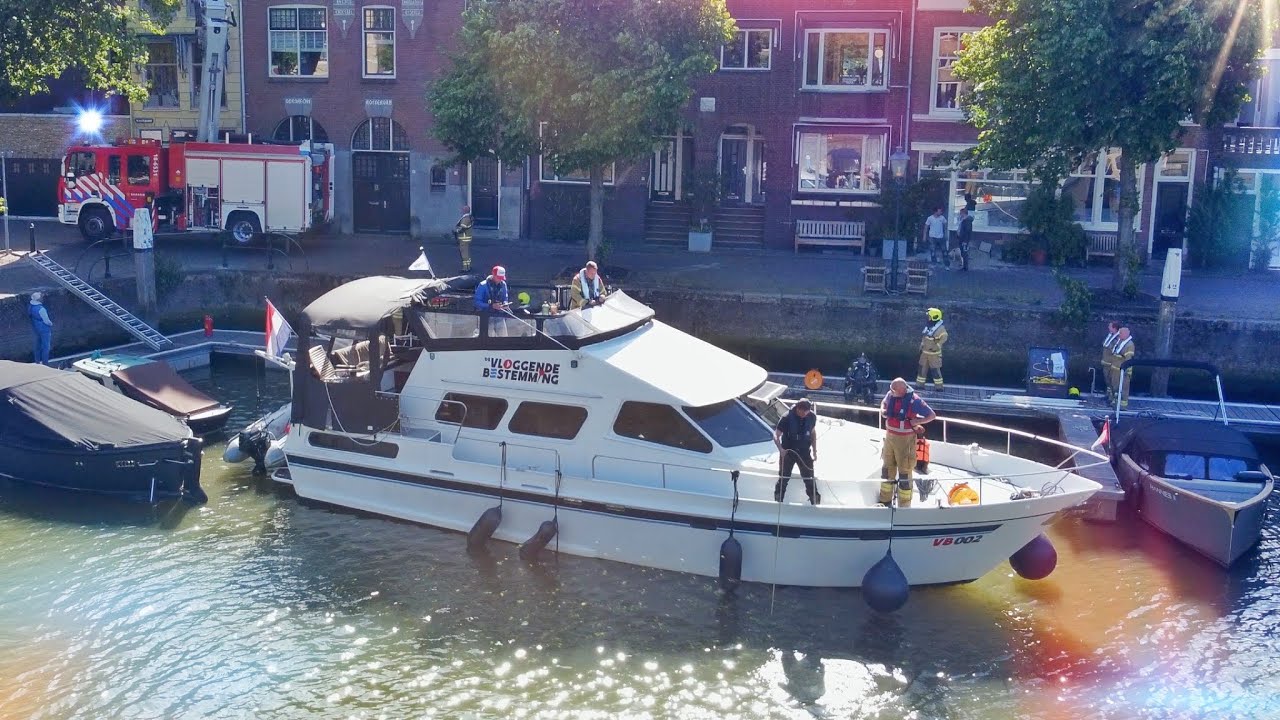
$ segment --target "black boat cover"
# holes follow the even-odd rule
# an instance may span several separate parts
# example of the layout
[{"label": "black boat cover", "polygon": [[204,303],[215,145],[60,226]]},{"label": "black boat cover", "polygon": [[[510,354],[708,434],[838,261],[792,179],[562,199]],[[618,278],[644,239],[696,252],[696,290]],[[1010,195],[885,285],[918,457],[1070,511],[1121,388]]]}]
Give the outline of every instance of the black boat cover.
[{"label": "black boat cover", "polygon": [[1217,421],[1170,418],[1146,420],[1139,417],[1118,446],[1126,453],[1138,448],[1151,452],[1175,452],[1220,457],[1230,457],[1257,461],[1259,456],[1255,446],[1242,432],[1235,428]]},{"label": "black boat cover", "polygon": [[0,443],[49,450],[94,449],[106,446],[129,447],[181,442],[191,436],[191,431],[180,421],[168,414],[114,392],[76,372],[64,371],[38,365],[0,360]]},{"label": "black boat cover", "polygon": [[445,292],[474,289],[478,282],[477,276],[465,275],[450,278],[430,279],[415,279],[387,276],[374,276],[357,279],[330,290],[307,306],[303,312],[304,319],[313,331],[326,335],[353,338],[364,338],[379,325],[381,321],[399,310],[423,304],[430,299]]}]

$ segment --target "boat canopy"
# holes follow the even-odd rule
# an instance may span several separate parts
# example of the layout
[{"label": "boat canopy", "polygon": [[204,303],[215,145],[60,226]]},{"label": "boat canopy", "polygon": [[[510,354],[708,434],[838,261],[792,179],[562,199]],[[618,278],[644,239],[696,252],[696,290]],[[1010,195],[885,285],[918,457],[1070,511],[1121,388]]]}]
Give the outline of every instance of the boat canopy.
[{"label": "boat canopy", "polygon": [[[669,397],[671,402],[692,407],[700,407],[746,395],[762,385],[767,375],[764,369],[731,353],[656,320],[637,331],[620,338],[584,347],[583,352],[652,387],[655,392]],[[700,373],[694,368],[706,368]]]},{"label": "boat canopy", "polygon": [[1132,430],[1132,440],[1124,445],[1126,452],[1145,451],[1152,453],[1170,453],[1198,454],[1217,457],[1231,457],[1254,461],[1259,459],[1256,448],[1244,434],[1234,428],[1217,423],[1203,420],[1173,418],[1169,419],[1155,419],[1135,426]]},{"label": "boat canopy", "polygon": [[142,396],[148,403],[174,414],[186,416],[219,407],[220,403],[193,386],[183,378],[166,362],[154,361],[114,370],[112,377],[130,391]]},{"label": "boat canopy", "polygon": [[37,449],[60,450],[82,449],[91,450],[109,446],[124,447],[181,442],[192,435],[190,430],[173,416],[123,396],[76,372],[63,371],[39,365],[0,361],[0,439],[11,445],[18,444]]},{"label": "boat canopy", "polygon": [[387,276],[372,276],[351,281],[329,291],[308,305],[303,312],[304,325],[315,332],[336,337],[365,339],[378,328],[384,319],[415,305],[424,305],[432,298],[449,291],[465,291],[474,288],[478,281],[475,276],[466,275],[449,278],[433,279],[416,279]]}]

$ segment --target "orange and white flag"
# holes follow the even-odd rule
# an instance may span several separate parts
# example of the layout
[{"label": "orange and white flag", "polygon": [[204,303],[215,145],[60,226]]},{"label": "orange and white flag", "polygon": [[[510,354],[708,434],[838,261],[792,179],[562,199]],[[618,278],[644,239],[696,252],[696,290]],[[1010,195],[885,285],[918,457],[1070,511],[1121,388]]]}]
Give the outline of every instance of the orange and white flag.
[{"label": "orange and white flag", "polygon": [[284,317],[267,298],[266,322],[265,327],[266,332],[265,351],[268,356],[274,358],[282,357],[285,348],[293,331],[291,327]]}]

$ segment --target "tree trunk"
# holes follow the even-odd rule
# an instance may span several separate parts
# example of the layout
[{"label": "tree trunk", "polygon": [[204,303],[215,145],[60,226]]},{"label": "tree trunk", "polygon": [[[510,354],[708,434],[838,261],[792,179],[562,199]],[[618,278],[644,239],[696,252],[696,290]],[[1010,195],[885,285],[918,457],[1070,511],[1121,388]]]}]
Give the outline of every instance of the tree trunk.
[{"label": "tree trunk", "polygon": [[597,253],[603,239],[603,207],[604,197],[603,170],[602,166],[593,166],[590,170],[589,210],[590,214],[589,233],[587,245],[587,254],[589,260],[596,260]]},{"label": "tree trunk", "polygon": [[1129,281],[1130,258],[1136,256],[1136,246],[1133,220],[1137,211],[1137,188],[1136,165],[1130,152],[1122,152],[1120,159],[1120,175],[1119,179],[1120,193],[1118,213],[1118,244],[1115,260],[1113,280],[1113,290],[1123,293]]}]

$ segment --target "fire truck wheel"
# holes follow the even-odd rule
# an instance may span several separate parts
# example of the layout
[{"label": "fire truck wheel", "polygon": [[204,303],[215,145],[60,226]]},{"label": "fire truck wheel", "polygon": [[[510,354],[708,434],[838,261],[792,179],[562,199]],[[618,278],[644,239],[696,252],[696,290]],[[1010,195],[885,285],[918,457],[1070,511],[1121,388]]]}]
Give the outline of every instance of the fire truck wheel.
[{"label": "fire truck wheel", "polygon": [[96,242],[107,238],[115,230],[111,215],[104,208],[88,208],[81,213],[79,219],[79,228],[84,238],[90,242]]},{"label": "fire truck wheel", "polygon": [[228,229],[235,241],[240,244],[246,244],[261,231],[256,215],[242,212],[232,214],[228,220]]}]

